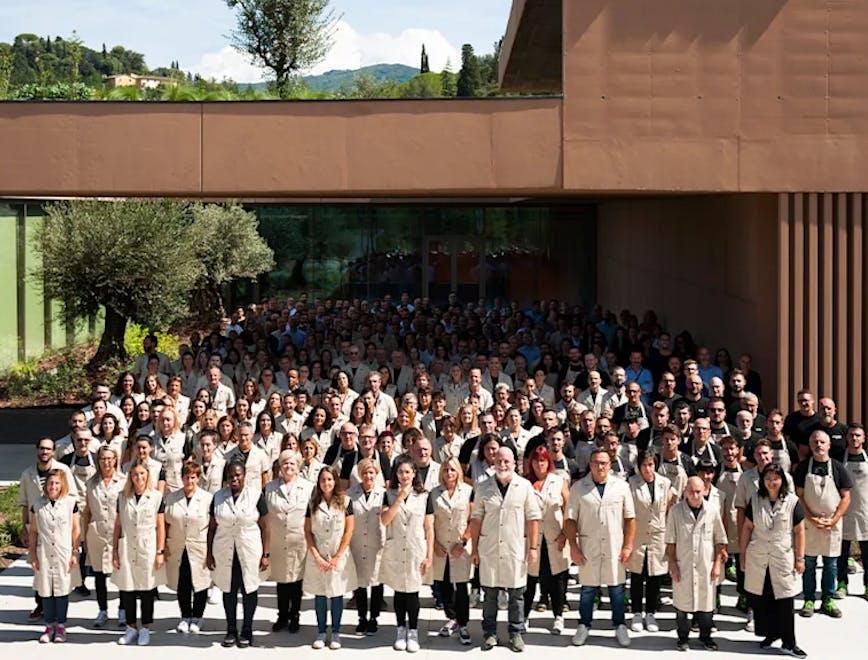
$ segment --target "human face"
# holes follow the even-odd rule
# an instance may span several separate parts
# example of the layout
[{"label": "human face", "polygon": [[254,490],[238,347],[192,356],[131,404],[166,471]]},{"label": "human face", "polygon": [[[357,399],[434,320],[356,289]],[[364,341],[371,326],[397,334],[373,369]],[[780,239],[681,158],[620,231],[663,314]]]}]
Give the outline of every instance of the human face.
[{"label": "human face", "polygon": [[814,399],[812,393],[804,393],[798,397],[798,404],[801,411],[805,416],[811,416],[814,412]]},{"label": "human face", "polygon": [[450,463],[444,470],[444,480],[447,486],[448,487],[453,488],[458,483],[460,479],[460,475],[458,470]]},{"label": "human face", "polygon": [[409,463],[404,462],[400,465],[396,473],[398,482],[402,487],[411,484],[416,473],[414,467]]},{"label": "human face", "polygon": [[326,413],[324,409],[318,408],[315,413],[313,419],[313,423],[314,427],[319,428],[323,427],[326,421]]},{"label": "human face", "polygon": [[100,451],[98,455],[98,466],[100,473],[103,477],[110,477],[116,468],[117,458],[113,451]]},{"label": "human face", "polygon": [[183,488],[184,492],[189,494],[196,490],[199,482],[199,475],[194,472],[189,472],[182,476],[182,480]]},{"label": "human face", "polygon": [[136,494],[140,494],[144,492],[148,484],[148,471],[144,466],[136,464],[131,470],[129,474],[129,477],[133,485],[133,489]]},{"label": "human face", "polygon": [[213,439],[210,435],[208,436],[202,436],[199,441],[199,445],[202,456],[205,461],[209,461],[213,455],[214,447],[214,443]]},{"label": "human face", "polygon": [[245,426],[240,428],[238,434],[239,440],[239,446],[242,451],[249,451],[252,444],[253,434],[252,429]]},{"label": "human face", "polygon": [[708,442],[711,432],[709,421],[705,418],[700,418],[696,420],[693,430],[694,443],[704,446]]},{"label": "human face", "polygon": [[316,458],[317,452],[317,448],[314,443],[310,442],[305,442],[302,447],[302,452],[304,460],[309,463]]},{"label": "human face", "polygon": [[149,459],[151,452],[151,447],[150,443],[146,440],[136,441],[135,448],[136,456],[138,460],[142,461],[146,461]]},{"label": "human face", "polygon": [[764,483],[768,492],[771,497],[777,497],[782,484],[782,480],[780,475],[773,472],[768,472],[763,478]]},{"label": "human face", "polygon": [[669,412],[667,406],[662,408],[653,410],[652,415],[652,420],[656,428],[660,429],[667,425],[669,420]]},{"label": "human face", "polygon": [[852,428],[848,430],[847,440],[849,452],[852,454],[859,454],[863,449],[865,438],[865,433],[864,429],[858,428]]},{"label": "human face", "polygon": [[493,415],[489,413],[484,413],[480,418],[480,426],[483,433],[494,433],[496,429],[496,425],[495,420]]},{"label": "human face", "polygon": [[565,443],[565,438],[563,432],[555,432],[550,437],[548,443],[550,452],[556,456],[560,456]]},{"label": "human face", "polygon": [[639,467],[640,474],[646,482],[650,482],[654,480],[655,476],[655,468],[654,457],[651,455],[646,455],[645,459]]},{"label": "human face", "polygon": [[825,397],[820,399],[819,403],[820,405],[820,412],[824,422],[829,425],[835,424],[837,410],[835,402],[829,398]]},{"label": "human face", "polygon": [[698,376],[694,375],[687,378],[686,382],[689,393],[694,396],[701,394],[703,385],[701,378]]},{"label": "human face", "polygon": [[381,452],[387,456],[391,456],[393,452],[394,448],[394,439],[392,435],[384,435],[378,439],[378,444]]},{"label": "human face", "polygon": [[362,489],[369,492],[375,485],[378,472],[375,467],[369,466],[360,474]]},{"label": "human face", "polygon": [[228,476],[228,483],[232,493],[238,493],[244,488],[245,472],[244,468],[236,464],[231,467]]},{"label": "human face", "polygon": [[628,400],[633,406],[638,405],[641,397],[641,390],[640,386],[636,383],[631,383],[626,389]]},{"label": "human face", "polygon": [[511,478],[515,468],[515,459],[511,450],[501,446],[496,452],[494,465],[496,472],[497,478],[501,481]]},{"label": "human face", "polygon": [[133,376],[128,374],[122,379],[122,390],[124,393],[128,393],[132,392],[135,384],[135,380]]},{"label": "human face", "polygon": [[431,445],[427,438],[421,438],[414,444],[414,459],[419,466],[426,466],[430,463],[432,450]]},{"label": "human face", "polygon": [[739,393],[743,391],[746,383],[744,376],[740,374],[733,374],[730,379],[730,384],[731,390],[735,393]]},{"label": "human face", "polygon": [[546,429],[550,429],[558,427],[558,421],[557,414],[553,411],[548,411],[543,414],[543,419]]},{"label": "human face", "polygon": [[358,430],[353,424],[344,424],[340,431],[340,438],[343,449],[349,450],[355,447],[358,437]]},{"label": "human face", "polygon": [[599,389],[602,381],[600,376],[598,372],[593,371],[588,374],[588,381],[590,389],[595,392]]},{"label": "human face", "polygon": [[170,433],[174,430],[175,420],[175,416],[173,412],[165,408],[160,417],[161,427],[164,434]]},{"label": "human face", "polygon": [[293,456],[287,456],[280,461],[280,472],[282,477],[285,482],[290,482],[295,479],[298,473],[298,460]]},{"label": "human face", "polygon": [[825,432],[813,432],[810,438],[810,444],[815,460],[824,461],[828,460],[830,444],[830,438]]},{"label": "human face", "polygon": [[773,453],[770,447],[764,446],[759,446],[754,451],[754,461],[759,472],[760,471],[773,460]]},{"label": "human face", "polygon": [[[725,417],[726,409],[722,402],[716,402],[711,404],[708,408],[709,417],[714,425],[719,425],[723,423]],[[700,420],[697,420],[696,424],[700,424]]]},{"label": "human face", "polygon": [[739,462],[740,456],[740,449],[735,443],[729,442],[721,446],[722,454],[725,464],[730,467],[734,466]]},{"label": "human face", "polygon": [[51,475],[48,479],[45,486],[49,499],[54,500],[58,499],[62,490],[62,482],[60,477],[56,475]]},{"label": "human face", "polygon": [[678,408],[675,414],[675,420],[678,425],[682,427],[686,426],[689,422],[691,413],[689,407],[683,406]]},{"label": "human face", "polygon": [[359,442],[362,449],[366,455],[370,455],[376,444],[376,433],[371,429],[367,429],[359,432]]},{"label": "human face", "polygon": [[663,451],[666,456],[670,458],[674,457],[677,452],[679,444],[679,439],[677,435],[671,432],[664,432],[661,442]]},{"label": "human face", "polygon": [[611,466],[611,456],[607,453],[596,453],[591,458],[589,462],[593,480],[598,483],[603,483],[607,480]]},{"label": "human face", "polygon": [[695,508],[701,506],[704,497],[705,485],[699,477],[691,477],[688,480],[684,493],[689,505]]},{"label": "human face", "polygon": [[540,479],[545,477],[548,472],[549,462],[546,458],[538,457],[532,460],[531,463],[534,473]]}]

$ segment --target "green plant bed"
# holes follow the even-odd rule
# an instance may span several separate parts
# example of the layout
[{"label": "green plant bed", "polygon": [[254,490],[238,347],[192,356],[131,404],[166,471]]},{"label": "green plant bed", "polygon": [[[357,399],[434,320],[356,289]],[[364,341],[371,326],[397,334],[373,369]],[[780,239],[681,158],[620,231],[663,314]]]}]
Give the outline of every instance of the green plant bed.
[{"label": "green plant bed", "polygon": [[13,545],[22,547],[26,545],[23,538],[24,528],[21,520],[20,507],[17,502],[19,491],[19,485],[14,485],[0,490],[0,547]]}]

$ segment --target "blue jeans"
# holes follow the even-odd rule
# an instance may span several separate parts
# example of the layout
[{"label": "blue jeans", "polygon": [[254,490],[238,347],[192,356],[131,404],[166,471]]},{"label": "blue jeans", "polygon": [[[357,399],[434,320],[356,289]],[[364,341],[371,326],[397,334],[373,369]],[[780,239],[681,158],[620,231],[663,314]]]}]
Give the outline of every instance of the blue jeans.
[{"label": "blue jeans", "polygon": [[44,618],[45,623],[49,625],[56,624],[61,625],[65,625],[67,620],[68,605],[69,601],[68,596],[57,596],[53,597],[46,597],[42,599],[43,604]]},{"label": "blue jeans", "polygon": [[321,634],[325,634],[327,630],[327,609],[330,604],[331,611],[332,629],[332,633],[336,634],[340,633],[340,629],[343,609],[343,596],[328,598],[325,596],[317,595],[314,600],[318,631]]},{"label": "blue jeans", "polygon": [[[524,633],[524,597],[525,587],[501,589],[508,595],[508,631],[510,635]],[[484,635],[496,635],[498,607],[497,598],[498,592],[502,590],[495,587],[483,587],[484,592],[482,629]]]},{"label": "blue jeans", "polygon": [[[612,620],[614,629],[625,623],[625,585],[621,584],[607,587],[612,609]],[[596,596],[600,587],[583,585],[581,588],[579,609],[581,623],[590,628],[592,623],[594,604]]]},{"label": "blue jeans", "polygon": [[[831,599],[837,587],[837,557],[823,557],[823,562],[821,586],[822,600],[825,601]],[[805,601],[814,601],[816,597],[816,583],[817,557],[813,556],[805,556],[805,570],[802,577],[803,585],[803,593]]]}]

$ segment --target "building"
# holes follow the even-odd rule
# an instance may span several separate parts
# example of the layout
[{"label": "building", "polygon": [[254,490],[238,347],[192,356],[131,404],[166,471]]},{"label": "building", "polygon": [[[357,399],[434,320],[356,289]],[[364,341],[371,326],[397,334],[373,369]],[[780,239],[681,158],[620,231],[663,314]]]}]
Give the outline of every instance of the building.
[{"label": "building", "polygon": [[[550,296],[599,300],[610,308],[656,309],[670,329],[690,328],[704,344],[751,352],[768,385],[765,402],[791,409],[793,392],[803,385],[836,398],[843,419],[866,419],[868,336],[865,210],[868,188],[868,4],[857,0],[657,0],[653,3],[630,0],[514,0],[500,59],[504,89],[536,92],[537,96],[488,99],[148,104],[7,103],[0,106],[0,193],[18,217],[26,200],[64,196],[168,195],[210,199],[239,198],[257,206],[263,216],[306,217],[312,258],[337,226],[351,231],[355,247],[340,246],[345,271],[367,274],[354,284],[372,289],[371,273],[392,269],[413,292],[435,295],[457,288],[466,296],[499,291],[524,298]],[[523,249],[538,258],[538,269],[510,268],[510,256]]]},{"label": "building", "polygon": [[161,76],[130,74],[118,74],[104,77],[107,87],[111,89],[121,87],[135,86],[143,90],[148,89],[156,89],[162,86],[169,86],[176,85],[177,81],[171,77]]}]

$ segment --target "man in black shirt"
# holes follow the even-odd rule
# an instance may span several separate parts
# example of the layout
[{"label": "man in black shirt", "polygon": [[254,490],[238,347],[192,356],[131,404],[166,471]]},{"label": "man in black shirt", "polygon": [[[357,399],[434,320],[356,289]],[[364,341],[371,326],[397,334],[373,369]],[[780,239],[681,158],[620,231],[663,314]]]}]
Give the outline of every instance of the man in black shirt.
[{"label": "man in black shirt", "polygon": [[799,450],[799,454],[802,459],[808,458],[811,453],[808,440],[814,427],[819,420],[819,416],[816,411],[814,397],[808,389],[802,389],[797,394],[798,409],[789,413],[784,421],[784,435],[794,442]]},{"label": "man in black shirt", "polygon": [[692,411],[692,418],[695,419],[700,416],[707,416],[708,398],[703,395],[703,383],[701,378],[698,373],[691,373],[686,377],[685,384],[686,389],[683,398],[691,407]]},{"label": "man in black shirt", "polygon": [[709,400],[707,411],[710,422],[711,435],[713,439],[718,439],[725,436],[735,437],[736,433],[736,429],[726,421],[726,409],[725,404],[722,398],[714,397]]},{"label": "man in black shirt", "polygon": [[830,456],[837,461],[843,461],[847,445],[847,426],[837,421],[837,408],[834,400],[828,397],[824,397],[819,400],[818,422],[811,428],[811,432],[818,430],[824,431],[830,438]]},{"label": "man in black shirt", "polygon": [[813,615],[816,584],[817,556],[823,556],[822,589],[822,612],[834,618],[843,616],[833,600],[837,585],[837,560],[841,553],[841,543],[842,519],[850,503],[851,478],[845,467],[829,455],[830,437],[821,429],[810,434],[809,442],[812,455],[798,466],[794,474],[794,484],[806,516],[805,565],[803,580],[804,605],[801,613],[805,618]]}]

